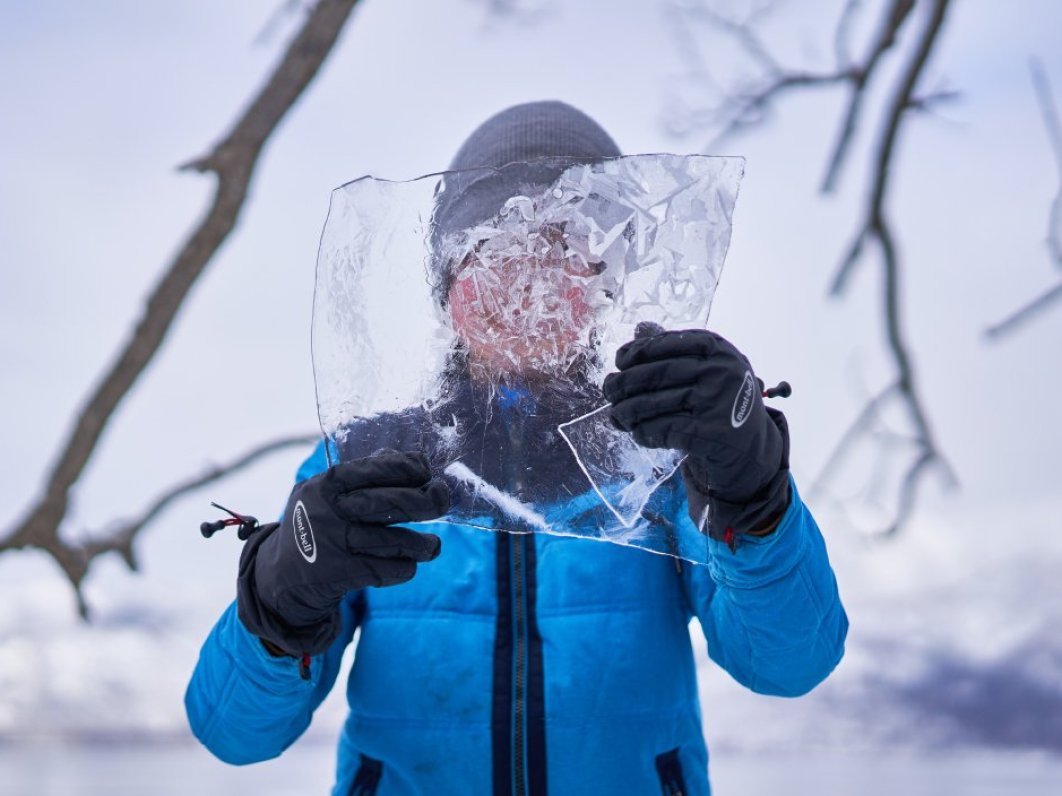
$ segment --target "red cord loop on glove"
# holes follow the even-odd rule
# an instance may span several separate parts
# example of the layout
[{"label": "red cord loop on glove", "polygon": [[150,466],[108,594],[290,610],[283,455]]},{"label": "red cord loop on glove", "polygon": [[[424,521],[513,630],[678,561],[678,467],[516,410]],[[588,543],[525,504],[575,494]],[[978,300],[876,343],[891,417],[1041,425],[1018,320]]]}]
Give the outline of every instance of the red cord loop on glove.
[{"label": "red cord loop on glove", "polygon": [[201,522],[200,530],[204,538],[210,538],[218,531],[229,526],[239,526],[238,539],[245,540],[260,527],[257,519],[249,515],[241,515],[214,502],[210,502],[212,506],[229,514],[230,518],[223,519],[211,522]]}]

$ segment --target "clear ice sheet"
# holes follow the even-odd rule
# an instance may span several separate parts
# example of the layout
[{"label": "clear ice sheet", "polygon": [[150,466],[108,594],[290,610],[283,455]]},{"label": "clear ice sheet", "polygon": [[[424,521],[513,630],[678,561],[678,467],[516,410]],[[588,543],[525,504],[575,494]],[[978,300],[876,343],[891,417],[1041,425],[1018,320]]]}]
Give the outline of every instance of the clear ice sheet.
[{"label": "clear ice sheet", "polygon": [[619,346],[633,338],[637,323],[652,322],[669,329],[704,328],[729,242],[732,213],[743,168],[742,159],[700,156],[640,155],[594,162],[546,161],[432,175],[402,183],[365,177],[334,190],[318,256],[312,338],[319,416],[332,461],[359,458],[382,448],[423,451],[451,487],[455,501],[447,520],[489,529],[603,539],[703,563],[707,553],[705,539],[684,515],[677,452],[643,449],[608,423],[600,386]]}]

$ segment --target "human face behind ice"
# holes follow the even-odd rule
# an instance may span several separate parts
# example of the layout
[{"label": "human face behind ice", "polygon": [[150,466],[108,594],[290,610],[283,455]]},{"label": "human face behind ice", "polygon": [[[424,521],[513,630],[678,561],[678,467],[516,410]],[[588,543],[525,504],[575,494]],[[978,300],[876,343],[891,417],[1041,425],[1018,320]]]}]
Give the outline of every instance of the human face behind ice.
[{"label": "human face behind ice", "polygon": [[530,235],[526,244],[514,247],[511,240],[494,239],[481,242],[468,253],[457,268],[447,299],[455,332],[466,347],[474,375],[487,377],[502,375],[558,375],[566,373],[580,355],[589,350],[596,298],[595,278],[601,269],[601,263],[589,263],[569,245],[561,228],[545,228]]}]

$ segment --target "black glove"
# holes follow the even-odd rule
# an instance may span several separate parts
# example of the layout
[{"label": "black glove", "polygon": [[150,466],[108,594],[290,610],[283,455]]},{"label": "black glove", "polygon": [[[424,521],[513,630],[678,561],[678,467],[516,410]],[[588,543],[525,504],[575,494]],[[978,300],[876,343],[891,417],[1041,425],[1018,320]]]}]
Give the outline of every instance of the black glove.
[{"label": "black glove", "polygon": [[326,650],[339,632],[338,606],[346,592],[370,586],[387,586],[406,582],[415,575],[417,563],[433,560],[441,551],[439,537],[389,525],[395,523],[431,520],[446,514],[451,503],[446,483],[432,478],[427,459],[422,454],[382,451],[372,456],[336,466],[295,486],[291,494],[281,523],[268,525],[252,535],[241,554],[238,582],[238,616],[251,632],[290,655],[317,654]]},{"label": "black glove", "polygon": [[619,349],[615,361],[620,372],[606,375],[602,390],[612,406],[611,417],[616,427],[629,432],[637,443],[646,447],[678,449],[689,454],[681,466],[692,520],[712,537],[733,544],[733,534],[766,529],[783,513],[789,502],[788,471],[788,429],[782,412],[764,407],[759,384],[746,357],[723,337],[704,329],[640,335]]}]

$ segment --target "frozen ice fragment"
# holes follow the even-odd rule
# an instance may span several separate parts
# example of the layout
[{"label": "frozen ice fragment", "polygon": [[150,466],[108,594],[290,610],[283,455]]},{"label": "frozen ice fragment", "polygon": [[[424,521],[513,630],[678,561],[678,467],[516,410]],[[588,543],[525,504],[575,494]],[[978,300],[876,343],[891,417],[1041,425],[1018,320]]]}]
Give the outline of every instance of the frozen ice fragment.
[{"label": "frozen ice fragment", "polygon": [[[423,450],[455,490],[450,520],[476,527],[590,537],[698,561],[706,556],[705,540],[683,516],[678,453],[643,449],[608,423],[599,386],[621,345],[631,339],[639,321],[678,329],[705,326],[730,236],[730,220],[742,168],[740,159],[648,154],[593,163],[531,163],[395,182],[363,178],[335,190],[319,250],[313,321],[313,362],[320,420],[332,461],[365,455],[381,447]],[[432,225],[440,206],[471,186],[490,186],[515,174],[511,195],[502,195],[460,225]]]}]

